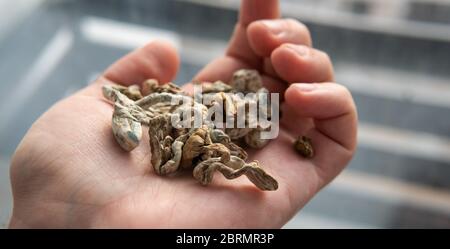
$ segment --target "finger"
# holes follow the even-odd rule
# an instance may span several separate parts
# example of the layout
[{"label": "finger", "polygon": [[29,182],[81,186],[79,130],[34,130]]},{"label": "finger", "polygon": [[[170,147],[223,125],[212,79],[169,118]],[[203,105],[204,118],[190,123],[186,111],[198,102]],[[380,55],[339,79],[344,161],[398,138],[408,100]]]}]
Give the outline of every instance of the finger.
[{"label": "finger", "polygon": [[104,77],[114,82],[126,85],[139,84],[145,80],[150,78],[154,78],[161,82],[167,82],[172,80],[175,76],[178,70],[180,62],[176,49],[174,48],[168,43],[160,41],[154,41],[145,46],[133,51],[120,59],[110,66],[104,73]]},{"label": "finger", "polygon": [[239,18],[239,24],[243,26],[248,26],[252,22],[263,19],[275,19],[280,17],[279,2],[278,0],[264,0],[264,3],[261,3],[261,0],[242,0],[241,3]]},{"label": "finger", "polygon": [[237,69],[246,68],[258,69],[261,65],[261,58],[258,57],[250,46],[248,41],[246,32],[248,24],[256,20],[263,19],[272,19],[280,17],[278,0],[265,0],[263,5],[260,0],[242,0],[240,10],[239,20],[235,28],[235,30],[229,43],[227,51],[225,56],[210,63],[194,77],[194,81],[215,81],[217,80],[228,81]]},{"label": "finger", "polygon": [[255,67],[260,66],[260,58],[253,50],[250,46],[247,37],[247,26],[252,22],[257,20],[266,19],[275,19],[280,17],[279,6],[279,0],[264,0],[263,5],[260,0],[242,0],[241,3],[239,19],[238,23],[236,26],[227,51],[227,55],[233,57],[238,58]]},{"label": "finger", "polygon": [[285,44],[274,50],[271,57],[272,66],[279,76],[281,78],[289,82],[304,82],[306,83],[334,81],[334,75],[332,63],[328,55],[323,52],[303,45]]},{"label": "finger", "polygon": [[350,151],[354,150],[356,145],[357,116],[356,112],[356,108],[350,93],[346,88],[340,85],[332,83],[312,84],[303,84],[297,83],[291,85],[286,91],[285,96],[286,104],[290,106],[297,116],[310,118],[314,119],[315,129],[344,148]]},{"label": "finger", "polygon": [[299,44],[302,45],[311,46],[312,42],[310,33],[307,27],[303,24],[294,19],[279,19],[277,20],[267,20],[255,21],[248,26],[247,33],[249,43],[254,52],[261,57],[269,57],[274,49],[285,43]]}]

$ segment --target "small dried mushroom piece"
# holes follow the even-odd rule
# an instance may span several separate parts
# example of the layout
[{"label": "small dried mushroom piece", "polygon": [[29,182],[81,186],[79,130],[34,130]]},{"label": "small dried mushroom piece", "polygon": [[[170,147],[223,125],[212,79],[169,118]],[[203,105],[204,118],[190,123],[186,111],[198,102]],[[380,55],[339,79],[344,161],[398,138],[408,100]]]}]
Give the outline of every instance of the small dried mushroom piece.
[{"label": "small dried mushroom piece", "polygon": [[127,87],[120,85],[113,85],[113,88],[117,90],[121,93],[128,97],[129,99],[134,100],[134,101],[142,98],[143,97],[141,93],[140,88],[138,85],[132,85],[128,87]]},{"label": "small dried mushroom piece", "polygon": [[217,81],[213,83],[208,82],[198,83],[200,82],[196,82],[193,84],[200,85],[201,85],[203,94],[211,93],[230,92],[234,89],[229,85],[221,81]]},{"label": "small dried mushroom piece", "polygon": [[192,166],[194,159],[198,157],[202,152],[204,146],[212,144],[209,135],[208,129],[205,125],[203,127],[195,129],[190,133],[183,147],[183,151],[181,163],[181,167],[185,168],[189,168]]},{"label": "small dried mushroom piece", "polygon": [[231,156],[230,161],[223,163],[220,158],[211,158],[200,163],[194,168],[193,174],[194,178],[204,185],[210,184],[212,181],[215,172],[217,171],[221,173],[228,179],[234,179],[244,175],[257,187],[262,190],[272,191],[278,189],[278,184],[276,180],[265,172],[262,168],[260,168],[257,161],[249,163],[245,163],[245,161],[235,156]]},{"label": "small dried mushroom piece", "polygon": [[151,152],[151,164],[157,174],[162,175],[169,174],[175,172],[178,168],[181,157],[180,153],[183,145],[178,143],[174,146],[171,145],[174,140],[171,136],[172,127],[171,126],[170,115],[162,115],[151,119],[149,123],[149,140]]},{"label": "small dried mushroom piece", "polygon": [[294,143],[294,149],[302,156],[306,158],[312,158],[314,155],[314,150],[312,144],[312,140],[309,138],[305,136],[300,136]]},{"label": "small dried mushroom piece", "polygon": [[212,129],[210,132],[210,136],[213,143],[218,143],[222,144],[227,147],[230,151],[230,155],[236,156],[244,160],[246,160],[248,156],[247,152],[236,144],[232,142],[230,138],[224,131],[217,129]]},{"label": "small dried mushroom piece", "polygon": [[254,70],[249,70],[243,69],[235,72],[230,83],[231,86],[233,87],[234,91],[247,93],[245,92],[256,92],[263,87],[262,82],[262,80],[258,71]]},{"label": "small dried mushroom piece", "polygon": [[135,105],[133,101],[123,94],[113,86],[103,86],[103,95],[109,100],[114,102],[114,110],[112,118],[112,129],[115,139],[122,148],[127,151],[131,151],[138,146],[142,137],[142,129],[141,124],[145,124],[152,114]]},{"label": "small dried mushroom piece", "polygon": [[251,130],[248,134],[246,134],[244,138],[246,143],[246,144],[253,148],[258,149],[262,148],[269,143],[270,140],[261,138],[261,132],[265,131],[264,130],[264,129],[259,128]]},{"label": "small dried mushroom piece", "polygon": [[181,94],[183,93],[182,89],[178,86],[170,82],[165,84],[160,85],[158,81],[155,79],[150,79],[145,81],[144,81],[142,85],[142,92],[143,96],[146,96],[152,93],[163,93],[163,92],[175,94]]},{"label": "small dried mushroom piece", "polygon": [[114,107],[114,111],[112,121],[112,129],[114,136],[116,140],[123,149],[127,151],[131,151],[138,146],[141,140],[142,136],[142,130],[141,123],[134,117],[130,114],[127,108],[123,106],[118,103],[116,103]]}]

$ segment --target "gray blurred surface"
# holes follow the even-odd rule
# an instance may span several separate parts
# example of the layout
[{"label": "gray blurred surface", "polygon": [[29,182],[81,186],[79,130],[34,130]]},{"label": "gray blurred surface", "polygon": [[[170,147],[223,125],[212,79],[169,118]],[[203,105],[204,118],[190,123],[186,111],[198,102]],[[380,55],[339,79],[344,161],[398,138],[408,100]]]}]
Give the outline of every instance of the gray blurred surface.
[{"label": "gray blurred surface", "polygon": [[[405,14],[402,8],[388,15],[397,16],[402,22],[391,22],[400,26],[378,24],[370,18],[376,18],[377,8],[364,5],[374,1],[347,1],[351,11],[336,14],[342,20],[360,20],[368,24],[354,27],[354,22],[335,22],[317,15],[292,16],[296,7],[300,12],[323,1],[282,1],[286,15],[302,19],[311,30],[315,46],[329,53],[336,66],[337,80],[351,89],[358,107],[360,122],[360,146],[354,159],[345,173],[318,195],[285,228],[341,228],[450,227],[450,105],[446,94],[450,93],[450,39],[440,33],[447,19],[443,18],[427,24],[431,27],[427,32],[409,34],[408,30],[414,31],[428,17],[413,4]],[[0,224],[6,224],[11,207],[8,173],[8,161],[18,143],[35,119],[58,100],[84,86],[112,62],[139,44],[138,36],[131,43],[124,39],[116,39],[109,28],[125,27],[124,34],[136,34],[163,35],[179,46],[182,57],[182,66],[176,80],[179,85],[190,80],[208,60],[221,53],[232,30],[236,15],[236,1],[166,1],[160,0],[142,1],[48,1],[36,6],[15,24],[0,41],[0,74],[3,78],[0,88],[0,155],[2,159],[0,177]],[[112,33],[112,43],[89,33],[89,28],[96,26],[95,32]],[[7,107],[6,99],[17,101],[17,105]]]}]

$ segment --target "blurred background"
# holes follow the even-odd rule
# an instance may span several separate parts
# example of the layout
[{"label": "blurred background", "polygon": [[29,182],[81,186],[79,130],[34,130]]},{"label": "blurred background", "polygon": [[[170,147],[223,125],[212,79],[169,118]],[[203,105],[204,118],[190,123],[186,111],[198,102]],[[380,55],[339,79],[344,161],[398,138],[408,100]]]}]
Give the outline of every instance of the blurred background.
[{"label": "blurred background", "polygon": [[[352,92],[358,107],[360,122],[358,151],[350,165],[337,179],[314,198],[285,228],[450,228],[450,0],[281,0],[283,16],[298,19],[310,27],[315,47],[329,53],[334,62],[338,82],[347,86]],[[179,48],[183,63],[175,83],[181,84],[190,80],[200,68],[217,55],[222,54],[237,18],[238,0],[17,0],[0,0],[0,226],[6,227],[11,210],[11,197],[8,168],[11,155],[30,125],[52,104],[86,85],[111,63],[123,55],[155,38],[166,39]]]}]

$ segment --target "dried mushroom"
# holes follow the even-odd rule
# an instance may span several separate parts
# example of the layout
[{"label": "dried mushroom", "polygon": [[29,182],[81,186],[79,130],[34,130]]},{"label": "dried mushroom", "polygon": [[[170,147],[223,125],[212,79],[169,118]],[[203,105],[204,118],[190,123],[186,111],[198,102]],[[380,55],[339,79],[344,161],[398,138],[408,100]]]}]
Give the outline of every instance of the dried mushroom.
[{"label": "dried mushroom", "polygon": [[[258,115],[270,119],[271,113],[268,97],[261,97],[268,92],[262,85],[261,78],[256,70],[239,70],[234,75],[229,85],[220,81],[212,83],[204,83],[197,85],[202,87],[202,96],[190,96],[182,91],[179,87],[171,83],[160,85],[158,81],[153,79],[145,81],[141,88],[136,85],[126,87],[115,85],[108,85],[103,87],[103,95],[115,105],[112,120],[112,127],[114,136],[119,145],[126,151],[130,151],[137,147],[142,137],[142,125],[149,126],[149,133],[151,156],[151,164],[158,175],[167,175],[183,169],[193,169],[193,175],[200,183],[205,185],[211,183],[215,172],[219,172],[229,179],[233,179],[244,175],[261,190],[275,190],[279,187],[277,181],[263,170],[257,161],[247,163],[247,152],[236,143],[243,143],[254,148],[261,148],[267,144],[269,140],[261,138],[260,133],[271,127],[261,127],[257,121]],[[197,101],[198,97],[203,97],[213,99],[206,103]],[[259,107],[259,111],[256,115],[245,111]],[[244,119],[238,120],[241,112],[245,112]],[[255,93],[249,97],[239,93]],[[209,110],[215,108],[216,112],[211,114]],[[185,125],[174,125],[174,121],[180,123]],[[194,125],[199,122],[200,116],[201,126]],[[232,120],[231,125],[225,122]]]}]

